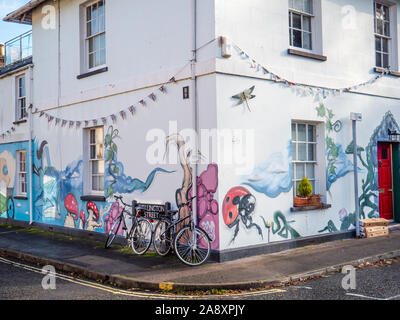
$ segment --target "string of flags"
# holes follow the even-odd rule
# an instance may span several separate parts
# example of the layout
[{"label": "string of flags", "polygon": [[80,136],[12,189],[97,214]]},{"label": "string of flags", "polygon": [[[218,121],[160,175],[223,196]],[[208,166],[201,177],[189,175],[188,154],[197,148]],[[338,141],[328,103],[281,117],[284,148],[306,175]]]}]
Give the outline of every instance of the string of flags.
[{"label": "string of flags", "polygon": [[269,75],[271,80],[275,81],[276,83],[280,83],[295,90],[299,95],[306,96],[312,96],[325,99],[330,95],[336,96],[340,95],[344,92],[351,92],[366,86],[369,86],[375,83],[383,77],[388,74],[390,74],[390,69],[387,68],[373,78],[365,82],[352,86],[338,89],[314,86],[296,83],[288,80],[282,77],[277,74],[272,72],[267,68],[258,63],[253,59],[243,50],[238,46],[236,44],[232,44],[233,47],[238,53],[241,58],[250,62],[250,68],[255,69],[256,72],[261,72],[265,75]]},{"label": "string of flags", "polygon": [[7,130],[0,134],[0,136],[3,140],[4,139],[8,136],[10,136],[14,131],[15,133],[16,129],[15,127],[12,127],[8,130]]},{"label": "string of flags", "polygon": [[[125,121],[129,115],[134,116],[136,113],[136,105],[132,105],[127,108],[106,116],[88,120],[69,120],[56,117],[45,111],[40,111],[36,108],[32,113],[36,115],[40,118],[46,118],[49,124],[54,123],[55,127],[59,126],[62,128],[66,128],[70,129],[74,128],[78,129],[82,127],[95,126],[101,124],[105,125],[109,123],[116,123],[119,117],[120,118]],[[151,93],[146,97],[138,101],[138,105],[145,107],[148,101],[157,102],[157,96],[156,92],[159,92],[163,94],[167,94],[167,89],[166,87],[168,84],[177,83],[176,77],[174,76],[167,82],[158,87],[157,91]],[[33,109],[32,104],[28,108]]]}]

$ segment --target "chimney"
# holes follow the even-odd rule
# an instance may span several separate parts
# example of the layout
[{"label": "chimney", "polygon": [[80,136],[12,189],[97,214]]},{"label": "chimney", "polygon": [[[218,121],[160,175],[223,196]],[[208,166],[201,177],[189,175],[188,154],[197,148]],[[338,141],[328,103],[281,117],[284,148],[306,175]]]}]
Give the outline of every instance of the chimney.
[{"label": "chimney", "polygon": [[5,60],[5,48],[3,44],[0,44],[0,68],[4,66]]}]

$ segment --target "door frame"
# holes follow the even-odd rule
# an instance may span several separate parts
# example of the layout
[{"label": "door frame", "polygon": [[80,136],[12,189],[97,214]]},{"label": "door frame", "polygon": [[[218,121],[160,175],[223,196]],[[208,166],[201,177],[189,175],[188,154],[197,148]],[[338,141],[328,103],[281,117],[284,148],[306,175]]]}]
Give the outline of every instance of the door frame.
[{"label": "door frame", "polygon": [[[391,174],[390,172],[391,177],[391,181],[392,189],[391,194],[392,192],[392,219],[389,220],[394,220],[395,218],[395,187],[394,182],[395,184],[394,173],[393,150],[394,150],[392,141],[378,141],[377,144],[377,154],[378,174],[378,180],[379,182],[380,174],[380,170],[379,161],[380,155],[379,150],[380,150],[379,146],[382,145],[389,145],[390,147],[390,158]],[[380,191],[381,185],[378,185],[378,201],[380,205],[381,196],[381,192]],[[381,217],[381,207],[379,204],[379,217]]]}]

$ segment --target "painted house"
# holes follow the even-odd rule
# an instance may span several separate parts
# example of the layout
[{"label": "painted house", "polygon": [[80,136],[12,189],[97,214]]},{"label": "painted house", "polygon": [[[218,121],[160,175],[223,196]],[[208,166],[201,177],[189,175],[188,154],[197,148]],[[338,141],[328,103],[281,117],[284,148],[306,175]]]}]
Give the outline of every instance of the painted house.
[{"label": "painted house", "polygon": [[[17,152],[28,148],[26,162],[32,164],[32,172],[26,172],[27,182],[32,181],[33,191],[24,197],[32,209],[26,214],[26,204],[16,205],[14,219],[92,232],[107,233],[118,212],[113,195],[123,195],[126,200],[148,203],[171,203],[176,208],[197,193],[197,202],[192,204],[198,224],[210,235],[214,257],[221,261],[258,253],[266,253],[312,242],[353,236],[356,223],[354,168],[357,160],[359,218],[381,217],[400,222],[400,150],[399,31],[400,1],[312,0],[268,1],[241,0],[99,1],[55,1],[34,0],[5,17],[5,21],[32,24],[32,58],[21,67],[0,77],[0,133],[14,127],[0,142],[0,149],[13,154],[4,162],[17,166]],[[30,95],[26,102],[28,122],[15,125],[18,106],[18,79],[22,73],[29,79]],[[314,193],[322,196],[318,204],[295,208],[299,184],[305,176],[309,179]],[[357,141],[354,149],[351,114],[360,116],[356,125]],[[14,191],[4,194],[5,200],[21,196]],[[18,185],[17,175],[7,177]]]}]

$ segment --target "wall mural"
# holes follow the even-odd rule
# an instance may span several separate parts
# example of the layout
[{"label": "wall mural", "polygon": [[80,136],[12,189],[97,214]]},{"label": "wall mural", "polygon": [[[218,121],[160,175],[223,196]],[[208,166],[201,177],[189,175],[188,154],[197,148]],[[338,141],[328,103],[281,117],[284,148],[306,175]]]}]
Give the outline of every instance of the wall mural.
[{"label": "wall mural", "polygon": [[249,106],[249,100],[254,99],[256,96],[252,94],[256,86],[252,86],[252,87],[236,95],[232,96],[232,99],[237,100],[238,100],[238,103],[235,105],[238,106],[244,103],[246,105],[248,110],[251,112],[251,110]]},{"label": "wall mural", "polygon": [[291,239],[295,239],[300,237],[300,235],[290,224],[296,222],[293,220],[288,222],[285,216],[281,211],[278,211],[274,213],[274,221],[267,221],[262,217],[261,217],[264,223],[264,226],[267,228],[268,232],[272,229],[273,234],[277,234],[281,237],[287,239],[289,238],[289,234]]},{"label": "wall mural", "polygon": [[14,189],[16,169],[16,162],[15,158],[11,152],[6,150],[0,153],[0,215],[6,215],[7,211],[8,197],[14,195]]},{"label": "wall mural", "polygon": [[[379,217],[379,197],[378,192],[379,188],[378,173],[378,158],[377,151],[378,141],[389,141],[388,129],[395,130],[400,132],[400,128],[397,123],[392,113],[389,110],[384,116],[382,121],[379,126],[375,129],[366,148],[358,146],[356,152],[359,160],[366,172],[366,177],[362,179],[361,194],[359,197],[360,209],[360,219],[373,218]],[[346,231],[355,226],[355,212],[348,213],[346,209],[342,209],[339,213],[339,219],[341,223],[340,231]],[[331,219],[327,226],[318,232],[335,232],[339,231]],[[346,154],[350,156],[354,154],[353,142],[351,142],[346,149]]]},{"label": "wall mural", "polygon": [[[207,168],[197,179],[197,223],[203,230],[207,232],[211,239],[211,249],[215,250],[219,250],[219,221],[218,217],[219,211],[219,206],[217,200],[213,199],[218,188],[218,166],[215,164],[209,164]],[[167,153],[168,151],[168,144],[173,143],[177,144],[179,160],[184,174],[182,186],[176,190],[175,198],[178,209],[182,204],[187,203],[193,196],[193,179],[192,168],[190,164],[192,157],[192,150],[185,150],[186,144],[182,136],[176,134],[166,138]],[[184,206],[179,209],[179,218],[187,217],[193,209],[191,202],[189,206]]]},{"label": "wall mural", "polygon": [[[80,198],[83,194],[83,181],[84,171],[82,158],[68,164],[65,170],[58,170],[52,166],[50,156],[49,147],[47,141],[34,141],[34,152],[33,170],[35,189],[34,200],[34,220],[42,222],[90,231],[108,232],[121,209],[116,203],[101,203],[80,201]],[[105,157],[107,166],[105,173],[105,195],[109,198],[116,193],[132,193],[136,191],[145,192],[152,184],[158,172],[172,173],[158,167],[150,173],[145,182],[125,175],[123,164],[117,160],[118,147],[115,141],[119,137],[118,132],[111,125],[108,129],[104,142],[106,151]]]},{"label": "wall mural", "polygon": [[244,178],[245,182],[241,183],[250,187],[258,192],[265,194],[267,197],[274,198],[278,197],[282,193],[288,193],[292,188],[293,184],[292,177],[293,179],[292,156],[292,142],[289,140],[285,152],[274,153],[268,158],[266,162],[256,167],[250,175]]},{"label": "wall mural", "polygon": [[114,193],[126,194],[128,193],[139,192],[143,193],[149,189],[153,182],[157,173],[172,173],[175,171],[168,171],[161,168],[156,168],[150,173],[145,181],[130,177],[125,175],[123,164],[117,160],[118,147],[114,140],[119,138],[119,131],[110,126],[105,137],[105,161],[107,165],[105,180],[106,197],[111,199]]},{"label": "wall mural", "polygon": [[338,133],[342,130],[343,126],[342,122],[338,120],[334,122],[334,116],[333,110],[327,107],[321,102],[316,109],[318,116],[324,119],[325,123],[326,139],[326,156],[327,160],[326,179],[326,187],[328,192],[332,184],[341,178],[352,172],[353,172],[353,164],[348,158],[343,150],[343,146],[335,142],[331,135],[333,132]]},{"label": "wall mural", "polygon": [[239,232],[239,227],[242,222],[243,226],[247,229],[255,228],[258,232],[262,239],[263,237],[262,230],[257,224],[253,222],[252,215],[254,212],[256,204],[256,199],[246,188],[239,186],[240,187],[235,187],[229,190],[224,199],[223,206],[223,218],[226,225],[230,228],[235,228],[233,237],[230,242],[231,245],[236,238]]}]

